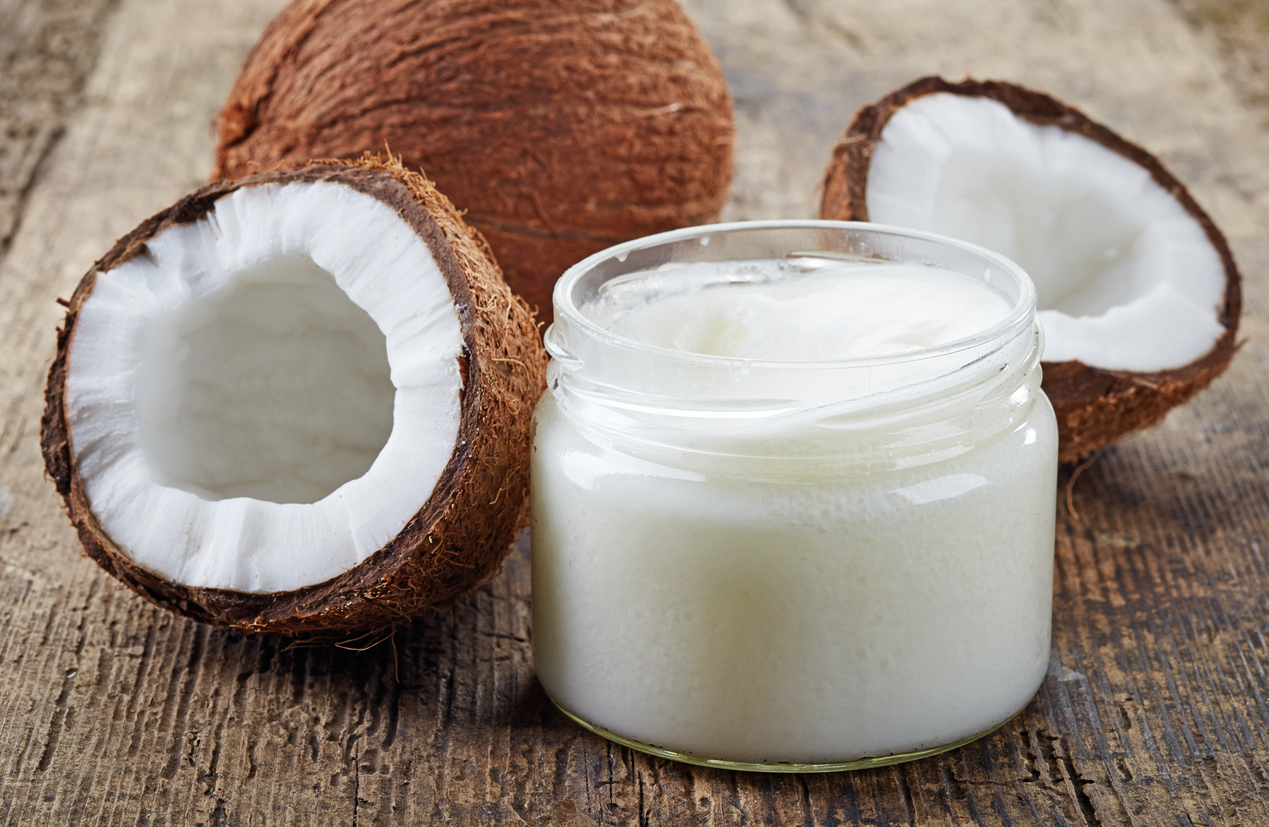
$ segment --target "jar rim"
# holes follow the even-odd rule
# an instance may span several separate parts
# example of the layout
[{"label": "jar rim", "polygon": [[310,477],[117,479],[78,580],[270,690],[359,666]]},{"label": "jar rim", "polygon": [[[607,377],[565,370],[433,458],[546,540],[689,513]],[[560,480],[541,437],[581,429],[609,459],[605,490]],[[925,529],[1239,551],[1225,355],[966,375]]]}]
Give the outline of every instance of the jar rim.
[{"label": "jar rim", "polygon": [[[697,225],[630,240],[595,253],[568,268],[556,283],[552,297],[555,320],[552,327],[564,321],[578,332],[603,344],[645,353],[652,356],[705,365],[732,366],[741,363],[750,368],[775,368],[786,370],[865,367],[913,362],[952,354],[1015,335],[1034,321],[1038,293],[1028,274],[1009,258],[976,244],[932,233],[870,222],[811,219],[778,219]],[[971,254],[1011,275],[1018,285],[1018,295],[1009,314],[998,322],[969,336],[939,345],[893,354],[824,360],[777,360],[744,358],[697,353],[654,345],[616,334],[589,318],[573,300],[573,289],[581,279],[601,264],[613,259],[624,261],[629,254],[695,238],[707,244],[712,236],[743,232],[780,229],[799,230],[834,230],[918,240]],[[806,251],[808,255],[830,251]],[[547,330],[548,349],[552,335]]]}]

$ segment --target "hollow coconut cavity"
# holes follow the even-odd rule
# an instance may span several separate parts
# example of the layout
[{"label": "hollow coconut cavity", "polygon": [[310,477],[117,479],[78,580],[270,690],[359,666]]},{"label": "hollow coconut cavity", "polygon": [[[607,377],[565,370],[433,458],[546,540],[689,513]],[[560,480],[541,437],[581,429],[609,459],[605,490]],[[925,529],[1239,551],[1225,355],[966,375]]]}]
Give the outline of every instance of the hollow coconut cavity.
[{"label": "hollow coconut cavity", "polygon": [[531,409],[544,384],[544,356],[529,312],[507,289],[482,240],[425,179],[394,164],[368,160],[355,164],[321,164],[206,187],[146,222],[119,242],[83,279],[70,302],[48,388],[42,438],[46,462],[90,556],[149,600],[183,614],[252,631],[336,633],[394,625],[477,587],[495,572],[525,520]]},{"label": "hollow coconut cavity", "polygon": [[1058,414],[1062,460],[1073,461],[1129,432],[1159,422],[1170,408],[1185,401],[1225,369],[1233,355],[1240,304],[1240,278],[1224,237],[1186,190],[1152,155],[1048,95],[1007,83],[969,81],[954,83],[928,76],[859,110],[835,150],[825,176],[821,218],[874,221],[947,235],[983,245],[1017,261],[1037,284],[1040,322],[1045,332],[1044,387]]}]

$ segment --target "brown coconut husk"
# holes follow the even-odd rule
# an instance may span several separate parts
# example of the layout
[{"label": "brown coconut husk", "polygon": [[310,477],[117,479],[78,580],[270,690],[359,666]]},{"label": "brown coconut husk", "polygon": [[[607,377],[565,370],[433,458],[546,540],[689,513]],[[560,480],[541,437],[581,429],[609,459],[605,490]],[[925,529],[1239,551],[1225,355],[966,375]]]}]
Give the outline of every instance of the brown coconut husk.
[{"label": "brown coconut husk", "polygon": [[1099,143],[1145,169],[1160,186],[1173,195],[1202,228],[1222,261],[1226,277],[1224,300],[1217,312],[1225,331],[1209,352],[1187,365],[1164,371],[1144,373],[1096,368],[1077,361],[1043,362],[1043,387],[1058,417],[1061,462],[1073,462],[1125,435],[1159,423],[1170,409],[1189,400],[1227,368],[1237,348],[1236,335],[1241,308],[1241,279],[1225,237],[1184,186],[1153,155],[1070,106],[1046,94],[1007,82],[967,80],[955,83],[929,75],[859,109],[834,149],[824,177],[820,217],[824,219],[870,221],[866,197],[868,178],[873,152],[888,121],[899,109],[921,96],[940,93],[989,98],[1007,106],[1016,116],[1036,124],[1070,130]]},{"label": "brown coconut husk", "polygon": [[709,46],[675,0],[326,0],[295,0],[269,26],[245,62],[220,114],[214,179],[227,179],[290,162],[320,157],[355,157],[389,147],[409,168],[422,169],[488,239],[511,287],[549,323],[552,286],[566,268],[586,256],[624,240],[713,220],[724,203],[732,169],[733,125],[731,103],[721,69]]},{"label": "brown coconut husk", "polygon": [[[292,171],[275,171],[207,186],[147,220],[120,240],[83,278],[70,301],[47,386],[41,438],[46,467],[62,497],[87,555],[152,604],[198,620],[255,632],[327,637],[400,625],[423,612],[444,606],[480,586],[496,574],[520,530],[528,523],[528,490],[532,408],[545,386],[545,356],[529,310],[505,285],[483,238],[465,224],[448,200],[426,179],[391,160],[367,158],[355,163],[320,162]],[[319,181],[342,184],[390,205],[426,243],[449,286],[460,322],[464,346],[459,442],[434,491],[396,538],[356,567],[328,581],[291,592],[260,594],[185,586],[140,567],[111,540],[93,514],[69,439],[64,403],[67,362],[79,311],[99,279],[109,278],[111,270],[144,251],[146,242],[170,227],[202,219],[218,199],[238,189],[266,184]]]}]

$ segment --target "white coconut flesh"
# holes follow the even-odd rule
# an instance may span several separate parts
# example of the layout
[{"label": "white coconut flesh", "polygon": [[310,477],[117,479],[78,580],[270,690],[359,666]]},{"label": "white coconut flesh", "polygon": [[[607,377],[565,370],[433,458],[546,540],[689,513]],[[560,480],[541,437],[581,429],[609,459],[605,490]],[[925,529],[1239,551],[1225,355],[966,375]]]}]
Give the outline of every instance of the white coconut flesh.
[{"label": "white coconut flesh", "polygon": [[98,277],[79,314],[68,358],[65,409],[72,448],[94,516],[117,546],[139,564],[173,583],[259,593],[288,591],[329,580],[361,562],[392,540],[427,500],[454,450],[459,431],[462,335],[452,296],[426,244],[390,207],[369,196],[333,182],[244,187],[219,200],[203,220],[165,230],[147,244],[147,252]]},{"label": "white coconut flesh", "polygon": [[1198,222],[1140,166],[1083,135],[1054,126],[1040,126],[1018,118],[1007,107],[991,99],[940,93],[918,97],[894,113],[883,129],[869,168],[866,196],[870,220],[952,236],[988,247],[1018,262],[1037,284],[1040,323],[1046,333],[1045,362],[1076,360],[1102,369],[1153,372],[1184,366],[1209,351],[1224,331],[1218,316],[1224,300],[1225,275],[1221,260]]}]

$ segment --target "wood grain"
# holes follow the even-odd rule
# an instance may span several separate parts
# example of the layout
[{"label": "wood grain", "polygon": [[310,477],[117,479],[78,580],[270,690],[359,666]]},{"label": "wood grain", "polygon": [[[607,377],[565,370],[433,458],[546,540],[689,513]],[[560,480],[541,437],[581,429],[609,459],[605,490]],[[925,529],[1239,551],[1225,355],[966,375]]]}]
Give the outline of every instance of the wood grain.
[{"label": "wood grain", "polygon": [[27,0],[10,0],[0,4],[0,255],[7,248],[20,219],[24,200],[45,157],[64,129],[66,120],[79,104],[85,80],[96,59],[100,46],[100,26],[116,4],[114,0],[69,0],[65,2],[31,2]]},{"label": "wood grain", "polygon": [[[1266,491],[1269,373],[1264,293],[1269,267],[1269,137],[1260,103],[1229,78],[1239,65],[1206,29],[1197,32],[1168,0],[975,0],[969,3],[692,0],[687,6],[721,56],[738,106],[738,166],[728,219],[811,216],[828,151],[857,106],[926,72],[1004,77],[1049,90],[1159,153],[1227,232],[1246,277],[1245,342],[1229,373],[1159,427],[1110,450],[1073,480],[1070,511],[1060,497],[1052,660],[1041,693],[1020,717],[990,738],[942,757],[870,772],[768,777],[685,767],[618,748],[569,724],[548,702],[532,674],[526,542],[493,585],[448,612],[419,621],[372,651],[296,647],[272,638],[249,638],[170,617],[131,598],[82,557],[40,464],[36,432],[42,387],[62,297],[117,236],[204,181],[212,164],[210,124],[242,58],[281,0],[164,0],[0,0],[0,116],[31,111],[34,126],[0,133],[0,192],[10,236],[0,249],[0,824],[115,825],[549,824],[554,825],[1210,825],[1269,824],[1269,495]],[[23,33],[51,27],[74,46],[58,51]],[[41,72],[66,80],[43,87]]]}]

